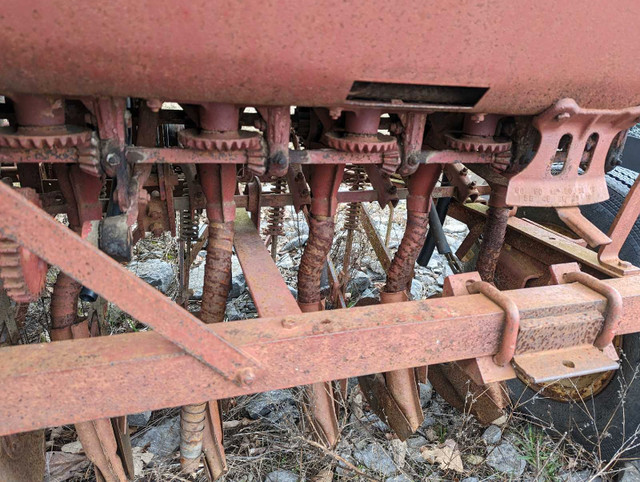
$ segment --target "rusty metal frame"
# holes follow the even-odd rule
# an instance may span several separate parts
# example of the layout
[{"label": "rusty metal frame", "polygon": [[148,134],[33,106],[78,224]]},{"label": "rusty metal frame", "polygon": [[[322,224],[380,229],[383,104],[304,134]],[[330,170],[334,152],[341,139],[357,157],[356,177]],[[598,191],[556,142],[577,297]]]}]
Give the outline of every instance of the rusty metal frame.
[{"label": "rusty metal frame", "polygon": [[[271,317],[212,325],[211,330],[261,362],[265,370],[249,385],[240,385],[219,375],[155,332],[144,332],[51,343],[3,348],[0,353],[0,435],[38,428],[240,395],[371,373],[492,355],[499,351],[504,317],[504,311],[480,294],[411,302]],[[566,344],[565,332],[545,322],[552,313],[579,313],[602,309],[606,302],[599,294],[575,284],[512,290],[508,294],[518,306],[523,320],[519,345],[545,347]],[[623,299],[624,310],[618,334],[640,331],[640,319],[635,315],[640,309],[640,277],[628,277],[603,281],[619,291]],[[564,320],[568,332],[593,332],[593,327],[573,316]],[[21,394],[23,403],[13,404],[16,394]]]},{"label": "rusty metal frame", "polygon": [[[88,288],[116,304],[123,310],[183,348],[194,357],[227,378],[234,379],[243,368],[257,367],[257,362],[242,352],[188,312],[73,232],[19,195],[4,183],[0,183],[0,202],[3,207],[3,214],[0,218],[0,232],[5,236],[15,240],[49,263],[58,267]],[[146,302],[140,303],[143,298]]]}]

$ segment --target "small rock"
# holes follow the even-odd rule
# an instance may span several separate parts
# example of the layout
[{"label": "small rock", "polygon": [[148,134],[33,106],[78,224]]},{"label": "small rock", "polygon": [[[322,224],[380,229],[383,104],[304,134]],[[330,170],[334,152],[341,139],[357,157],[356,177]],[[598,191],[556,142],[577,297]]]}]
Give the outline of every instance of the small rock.
[{"label": "small rock", "polygon": [[289,286],[288,285],[289,290],[294,298],[297,299],[298,293],[297,289],[295,287]]},{"label": "small rock", "polygon": [[299,412],[294,398],[290,390],[278,390],[261,393],[254,396],[250,399],[245,408],[249,417],[253,419],[265,418],[275,424],[288,420],[294,421],[299,419]]},{"label": "small rock", "polygon": [[[619,478],[619,482],[640,482],[640,462],[635,461],[633,462],[629,462],[624,464],[623,471],[621,477]],[[566,479],[569,481],[574,482],[573,479]],[[575,480],[580,480],[579,478]]]},{"label": "small rock", "polygon": [[417,300],[422,299],[423,287],[422,283],[418,280],[417,279],[413,279],[411,283],[411,292],[410,292],[412,301],[413,300]]},{"label": "small rock", "polygon": [[246,288],[246,282],[243,274],[239,274],[233,276],[231,280],[231,286],[230,286],[228,298],[233,299],[237,298],[243,293]]},{"label": "small rock", "polygon": [[141,413],[128,415],[127,420],[128,425],[138,427],[142,427],[146,426],[149,421],[151,417],[152,413],[151,411],[146,411]]},{"label": "small rock", "polygon": [[286,269],[290,269],[294,267],[295,265],[294,261],[293,260],[289,254],[284,254],[276,263],[278,267]]},{"label": "small rock", "polygon": [[298,475],[290,471],[281,469],[272,472],[266,475],[265,482],[298,482],[300,479]]},{"label": "small rock", "polygon": [[167,294],[170,288],[176,279],[172,265],[169,263],[160,259],[151,259],[144,261],[134,261],[128,264],[127,269],[132,272],[149,284],[160,290],[162,293]]},{"label": "small rock", "polygon": [[421,406],[424,408],[426,407],[431,399],[433,394],[433,390],[430,381],[425,384],[421,383],[419,385],[419,389]]},{"label": "small rock", "polygon": [[364,449],[355,451],[353,455],[356,460],[363,464],[371,470],[377,473],[388,477],[396,474],[398,470],[389,454],[377,444],[369,444]]},{"label": "small rock", "polygon": [[280,251],[285,253],[303,247],[307,242],[308,238],[308,234],[301,234],[300,236],[296,236],[285,244]]},{"label": "small rock", "polygon": [[153,454],[158,457],[165,457],[171,455],[179,448],[180,440],[180,417],[178,416],[166,420],[160,425],[154,426],[143,432],[133,437],[132,444],[135,447],[140,447],[144,449],[146,446],[146,451]]},{"label": "small rock", "polygon": [[404,467],[407,453],[407,443],[398,439],[392,439],[390,442],[392,457],[396,466],[400,468]]},{"label": "small rock", "polygon": [[403,474],[401,474],[396,476],[387,478],[384,482],[415,482],[410,478]]},{"label": "small rock", "polygon": [[503,442],[498,446],[491,449],[486,459],[486,464],[496,470],[505,474],[516,477],[520,477],[523,473],[526,466],[526,462],[521,456],[515,447],[509,442]]},{"label": "small rock", "polygon": [[475,477],[467,477],[463,479],[462,478],[461,482],[479,482],[479,479]]},{"label": "small rock", "polygon": [[348,287],[348,291],[352,293],[352,296],[358,296],[359,294],[364,292],[373,286],[373,284],[369,276],[365,273],[361,271],[356,271],[352,277],[349,281]]},{"label": "small rock", "polygon": [[61,447],[61,451],[66,453],[73,454],[78,454],[83,452],[84,451],[82,445],[80,441],[74,441],[76,442],[72,442],[65,444]]},{"label": "small rock", "polygon": [[465,461],[469,464],[472,465],[479,465],[484,462],[485,459],[481,456],[473,454],[470,454],[465,457]]},{"label": "small rock", "polygon": [[245,319],[246,317],[236,306],[234,303],[228,303],[226,307],[225,314],[225,315],[229,321],[235,321]]},{"label": "small rock", "polygon": [[425,415],[424,420],[422,425],[423,429],[425,427],[430,427],[434,426],[437,422],[437,421],[433,416],[429,415]]},{"label": "small rock", "polygon": [[467,233],[468,229],[467,225],[451,217],[447,217],[443,226],[445,233],[450,234],[454,234]]},{"label": "small rock", "polygon": [[501,429],[495,425],[490,425],[484,432],[482,436],[482,440],[488,445],[495,445],[499,443],[502,435]]},{"label": "small rock", "polygon": [[508,420],[508,419],[507,415],[502,415],[502,416],[492,422],[492,425],[502,426],[506,424]]},{"label": "small rock", "polygon": [[439,438],[437,434],[433,428],[429,427],[425,432],[426,437],[428,441],[432,442],[438,440]]},{"label": "small rock", "polygon": [[198,266],[190,270],[189,279],[189,288],[192,292],[191,299],[195,300],[199,300],[202,298],[202,294],[204,281],[205,264],[203,263]]},{"label": "small rock", "polygon": [[428,443],[427,439],[423,437],[420,435],[414,435],[407,439],[406,443],[408,448],[419,448],[427,444]]}]

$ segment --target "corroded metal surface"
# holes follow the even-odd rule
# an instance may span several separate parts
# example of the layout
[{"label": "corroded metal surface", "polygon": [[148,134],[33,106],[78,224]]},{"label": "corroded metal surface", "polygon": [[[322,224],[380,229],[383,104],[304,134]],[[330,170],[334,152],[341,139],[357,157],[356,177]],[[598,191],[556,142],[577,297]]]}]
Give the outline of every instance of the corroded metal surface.
[{"label": "corroded metal surface", "polygon": [[[222,377],[155,332],[144,332],[38,345],[35,351],[32,346],[7,347],[0,350],[0,381],[4,389],[0,394],[0,435],[102,417],[113,416],[263,391],[404,368],[415,365],[428,365],[495,354],[499,348],[505,312],[480,294],[437,299],[272,317],[218,324],[208,327],[251,356],[261,360],[266,371],[249,386],[241,386]],[[520,309],[521,317],[534,327],[537,317],[571,310],[575,313],[605,308],[606,300],[592,291],[574,283],[510,291],[509,295]],[[619,291],[623,299],[624,307],[619,334],[639,331],[640,293],[640,277],[628,277],[603,281]],[[25,394],[24,403],[18,406],[10,403],[16,393]],[[549,342],[562,342],[562,336],[552,329]],[[138,387],[136,391],[126,390],[130,386]],[[184,373],[178,380],[174,373]]]},{"label": "corroded metal surface", "polygon": [[[3,207],[3,215],[0,219],[0,231],[3,235],[19,239],[20,243],[51,264],[58,266],[65,272],[106,299],[113,300],[123,310],[186,349],[200,360],[229,377],[234,378],[239,366],[254,366],[255,362],[237,349],[218,337],[211,329],[123,267],[21,197],[4,184],[0,183],[0,197]],[[42,238],[55,239],[57,243],[39,243]],[[222,358],[217,348],[222,348],[225,354]],[[147,303],[141,304],[140,299],[146,299]],[[32,232],[40,235],[34,239]],[[67,256],[72,251],[75,257]],[[119,283],[112,283],[116,278]]]},{"label": "corroded metal surface", "polygon": [[[582,105],[592,107],[622,107],[638,103],[640,70],[635,47],[640,40],[634,19],[640,16],[639,6],[623,2],[599,4],[583,10],[581,2],[538,2],[535,11],[489,3],[461,5],[455,2],[351,4],[334,1],[301,6],[296,2],[250,2],[241,6],[220,2],[195,1],[176,10],[174,3],[164,0],[154,5],[154,15],[150,19],[147,5],[116,1],[105,5],[98,11],[77,0],[58,5],[42,0],[8,5],[0,27],[0,43],[6,46],[0,55],[3,68],[0,90],[10,92],[57,93],[74,96],[95,94],[163,99],[211,100],[262,105],[337,105],[345,103],[354,81],[373,80],[378,82],[431,86],[471,86],[488,89],[474,108],[479,112],[538,113],[566,94],[574,97]],[[445,98],[425,105],[436,108],[460,109]],[[602,18],[597,31],[583,28]],[[189,55],[174,55],[167,63],[167,52],[189,52]],[[611,39],[623,39],[612,52]],[[256,51],[254,39],[261,39],[261,48]],[[225,59],[210,68],[211,59]],[[397,19],[403,19],[403,28],[397,28]],[[608,65],[600,72],[593,65]],[[180,80],[170,73],[181,72]],[[346,40],[351,50],[345,55]],[[141,46],[131,52],[130,45]]]}]

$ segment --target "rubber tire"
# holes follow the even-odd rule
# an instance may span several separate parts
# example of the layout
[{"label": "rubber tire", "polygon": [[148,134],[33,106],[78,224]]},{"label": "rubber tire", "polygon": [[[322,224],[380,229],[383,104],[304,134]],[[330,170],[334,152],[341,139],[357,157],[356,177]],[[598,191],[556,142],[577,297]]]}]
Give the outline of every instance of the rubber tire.
[{"label": "rubber tire", "polygon": [[[640,442],[640,373],[636,372],[636,367],[640,366],[640,334],[624,335],[620,368],[609,383],[599,394],[583,402],[565,403],[543,398],[530,389],[518,379],[510,380],[507,384],[513,404],[534,420],[550,427],[553,436],[568,432],[573,440],[583,445],[586,449],[605,461],[612,459],[623,445],[630,443],[630,435],[636,434],[636,443]],[[607,231],[638,174],[625,168],[617,167],[606,175],[610,196],[609,200],[599,204],[585,206],[580,209],[586,217],[603,231]],[[640,266],[640,222],[637,221],[629,237],[621,251],[621,258]],[[640,456],[640,447],[624,452],[621,458],[635,458]]]}]

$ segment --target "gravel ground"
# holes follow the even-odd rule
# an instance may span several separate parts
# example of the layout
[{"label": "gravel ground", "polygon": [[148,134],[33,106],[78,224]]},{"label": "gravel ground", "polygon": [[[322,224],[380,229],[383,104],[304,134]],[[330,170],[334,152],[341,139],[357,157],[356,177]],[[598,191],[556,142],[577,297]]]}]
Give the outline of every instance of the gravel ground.
[{"label": "gravel ground", "polygon": [[[229,471],[224,480],[233,482],[282,481],[380,480],[390,482],[433,480],[453,480],[467,482],[490,480],[551,480],[567,481],[608,480],[640,480],[640,471],[631,465],[624,474],[600,473],[593,456],[564,438],[552,437],[538,427],[523,421],[515,412],[487,427],[481,426],[474,418],[451,407],[426,384],[419,388],[426,420],[416,434],[404,442],[397,439],[383,422],[370,411],[355,381],[350,379],[348,399],[342,402],[340,413],[341,439],[335,450],[322,449],[310,439],[302,398],[302,390],[298,388],[263,393],[230,400],[224,414],[225,445]],[[130,416],[137,473],[136,481],[194,480],[179,473],[179,417],[177,408]],[[177,291],[176,244],[169,236],[145,239],[137,245],[130,269],[168,295],[174,297]],[[73,426],[53,428],[47,431],[48,481],[94,481],[92,471],[82,454]],[[347,298],[350,307],[363,298],[377,298],[386,276],[361,230],[355,236]],[[289,207],[285,212],[284,237],[280,238],[277,266],[295,296],[297,269],[309,231],[302,216],[296,216]],[[439,295],[444,279],[451,271],[444,258],[435,252],[428,267],[416,266],[412,294],[415,300]],[[234,255],[232,292],[227,309],[227,319],[231,321],[258,316]],[[27,339],[47,341],[49,295],[29,307]],[[198,256],[191,272],[191,310],[199,310],[205,255],[204,251]],[[112,333],[147,329],[112,306],[109,311],[109,325]],[[403,235],[406,215],[405,203],[401,202],[394,211],[389,240],[390,252],[395,251]],[[346,234],[341,229],[344,218],[344,206],[338,214],[337,234],[331,255],[337,269],[341,269]],[[443,228],[454,251],[467,234],[466,226],[449,218]],[[367,207],[379,233],[384,237],[390,213],[371,203]],[[53,269],[49,277],[48,295],[56,273]],[[207,480],[201,468],[195,480]]]}]

